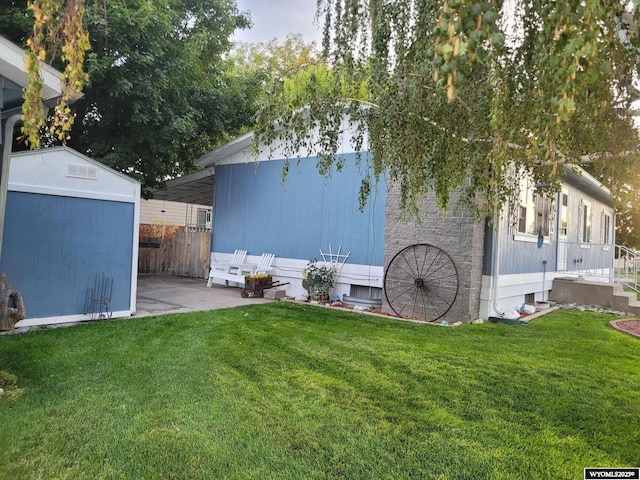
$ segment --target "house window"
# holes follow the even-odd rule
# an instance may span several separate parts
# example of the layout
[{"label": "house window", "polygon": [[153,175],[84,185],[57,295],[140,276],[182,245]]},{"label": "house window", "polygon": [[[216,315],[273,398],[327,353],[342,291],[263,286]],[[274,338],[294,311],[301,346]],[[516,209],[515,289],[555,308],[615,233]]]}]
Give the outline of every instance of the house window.
[{"label": "house window", "polygon": [[518,234],[530,235],[548,237],[550,233],[551,200],[544,195],[536,194],[534,186],[530,180],[523,178],[520,183],[520,187],[519,204],[517,210],[518,215],[516,227]]},{"label": "house window", "polygon": [[560,216],[560,228],[559,235],[567,237],[568,231],[568,193],[562,191],[561,195]]},{"label": "house window", "polygon": [[592,239],[592,211],[591,206],[588,202],[582,201],[581,211],[580,215],[581,229],[581,243],[591,243]]},{"label": "house window", "polygon": [[611,214],[607,212],[603,211],[601,227],[602,229],[602,243],[605,245],[611,245],[611,227],[612,223],[611,218]]},{"label": "house window", "polygon": [[197,227],[200,229],[209,228],[211,223],[211,210],[205,209],[197,209]]},{"label": "house window", "polygon": [[550,236],[550,222],[551,202],[548,197],[540,195],[536,195],[535,199],[534,199],[536,207],[535,212],[535,216],[534,235]]}]

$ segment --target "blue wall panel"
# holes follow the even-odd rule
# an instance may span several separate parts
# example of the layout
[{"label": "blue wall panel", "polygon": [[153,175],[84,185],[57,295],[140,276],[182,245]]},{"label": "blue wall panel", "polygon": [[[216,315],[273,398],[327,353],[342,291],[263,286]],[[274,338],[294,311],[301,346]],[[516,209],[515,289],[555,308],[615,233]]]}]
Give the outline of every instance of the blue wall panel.
[{"label": "blue wall panel", "polygon": [[114,278],[111,311],[129,310],[130,306],[134,204],[125,203],[15,192],[8,192],[5,229],[0,272],[6,273],[9,281],[23,295],[28,318],[35,318],[83,314],[87,289],[93,287],[96,274],[103,273]]},{"label": "blue wall panel", "polygon": [[[610,268],[612,261],[612,254],[610,250],[602,250],[600,243],[601,239],[601,214],[603,210],[613,213],[611,208],[576,188],[565,185],[568,196],[568,235],[566,240],[567,258],[567,270]],[[539,273],[543,272],[556,271],[557,267],[559,220],[559,216],[556,212],[554,220],[552,242],[540,246],[535,242],[525,242],[514,239],[513,228],[509,226],[509,217],[503,218],[500,227],[500,274]],[[582,248],[579,239],[579,205],[581,200],[589,202],[593,208],[592,225],[592,242],[588,249]],[[490,255],[485,257],[485,274],[492,271]],[[554,197],[553,206],[557,210],[560,200],[559,194]],[[585,262],[577,264],[573,262],[579,257]]]},{"label": "blue wall panel", "polygon": [[259,255],[264,252],[274,253],[278,257],[309,259],[319,256],[319,250],[327,251],[330,245],[334,250],[341,245],[343,253],[352,251],[348,263],[383,266],[384,237],[384,214],[386,199],[386,185],[381,178],[377,193],[373,191],[363,212],[358,211],[358,196],[362,175],[355,163],[355,154],[345,156],[346,164],[341,172],[334,172],[329,179],[318,174],[315,159],[302,159],[299,166],[293,161],[285,185],[281,184],[282,160],[264,162],[216,166],[213,238],[212,251],[231,252],[239,248],[246,249],[252,255]]}]

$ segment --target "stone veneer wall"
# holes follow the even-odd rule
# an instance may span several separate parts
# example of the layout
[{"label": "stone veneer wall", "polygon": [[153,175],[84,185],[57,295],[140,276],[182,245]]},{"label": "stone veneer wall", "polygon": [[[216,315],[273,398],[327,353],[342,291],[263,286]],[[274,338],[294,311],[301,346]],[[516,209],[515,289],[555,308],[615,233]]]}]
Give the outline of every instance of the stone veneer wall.
[{"label": "stone veneer wall", "polygon": [[[400,215],[400,190],[398,185],[391,185],[388,190],[385,214],[385,249],[384,254],[385,270],[391,260],[401,249],[414,244],[424,243],[433,245],[442,249],[451,257],[457,268],[459,288],[455,303],[446,315],[440,319],[451,323],[456,321],[469,322],[478,318],[479,314],[484,248],[485,229],[484,222],[478,222],[467,209],[458,205],[459,195],[452,197],[450,211],[444,216],[437,208],[435,195],[431,194],[425,197],[421,206],[422,215],[420,224],[415,219],[401,220]],[[383,311],[393,312],[384,297],[383,302]]]}]

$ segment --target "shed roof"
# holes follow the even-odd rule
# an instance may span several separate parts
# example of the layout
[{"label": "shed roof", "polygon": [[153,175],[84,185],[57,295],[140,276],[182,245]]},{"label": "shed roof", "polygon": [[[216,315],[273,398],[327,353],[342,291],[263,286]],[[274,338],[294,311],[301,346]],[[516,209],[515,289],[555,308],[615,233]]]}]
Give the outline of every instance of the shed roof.
[{"label": "shed roof", "polygon": [[135,203],[140,201],[140,183],[132,178],[108,167],[68,147],[54,147],[13,153],[9,176],[9,191],[52,195],[68,197],[88,198]]}]

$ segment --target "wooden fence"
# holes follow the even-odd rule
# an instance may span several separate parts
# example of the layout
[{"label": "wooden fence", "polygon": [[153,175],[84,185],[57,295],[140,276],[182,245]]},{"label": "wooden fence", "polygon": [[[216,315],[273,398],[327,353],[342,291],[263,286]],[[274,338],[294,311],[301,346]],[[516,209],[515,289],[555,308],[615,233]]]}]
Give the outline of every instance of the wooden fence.
[{"label": "wooden fence", "polygon": [[173,235],[173,275],[200,278],[208,278],[210,263],[210,249],[211,233],[207,232],[179,232]]},{"label": "wooden fence", "polygon": [[198,278],[207,278],[210,264],[210,232],[177,232],[169,239],[142,237],[139,244],[138,274],[170,274]]},{"label": "wooden fence", "polygon": [[138,271],[139,274],[147,274],[170,273],[172,265],[172,258],[173,242],[171,239],[167,239],[148,237],[141,237],[139,242]]}]

